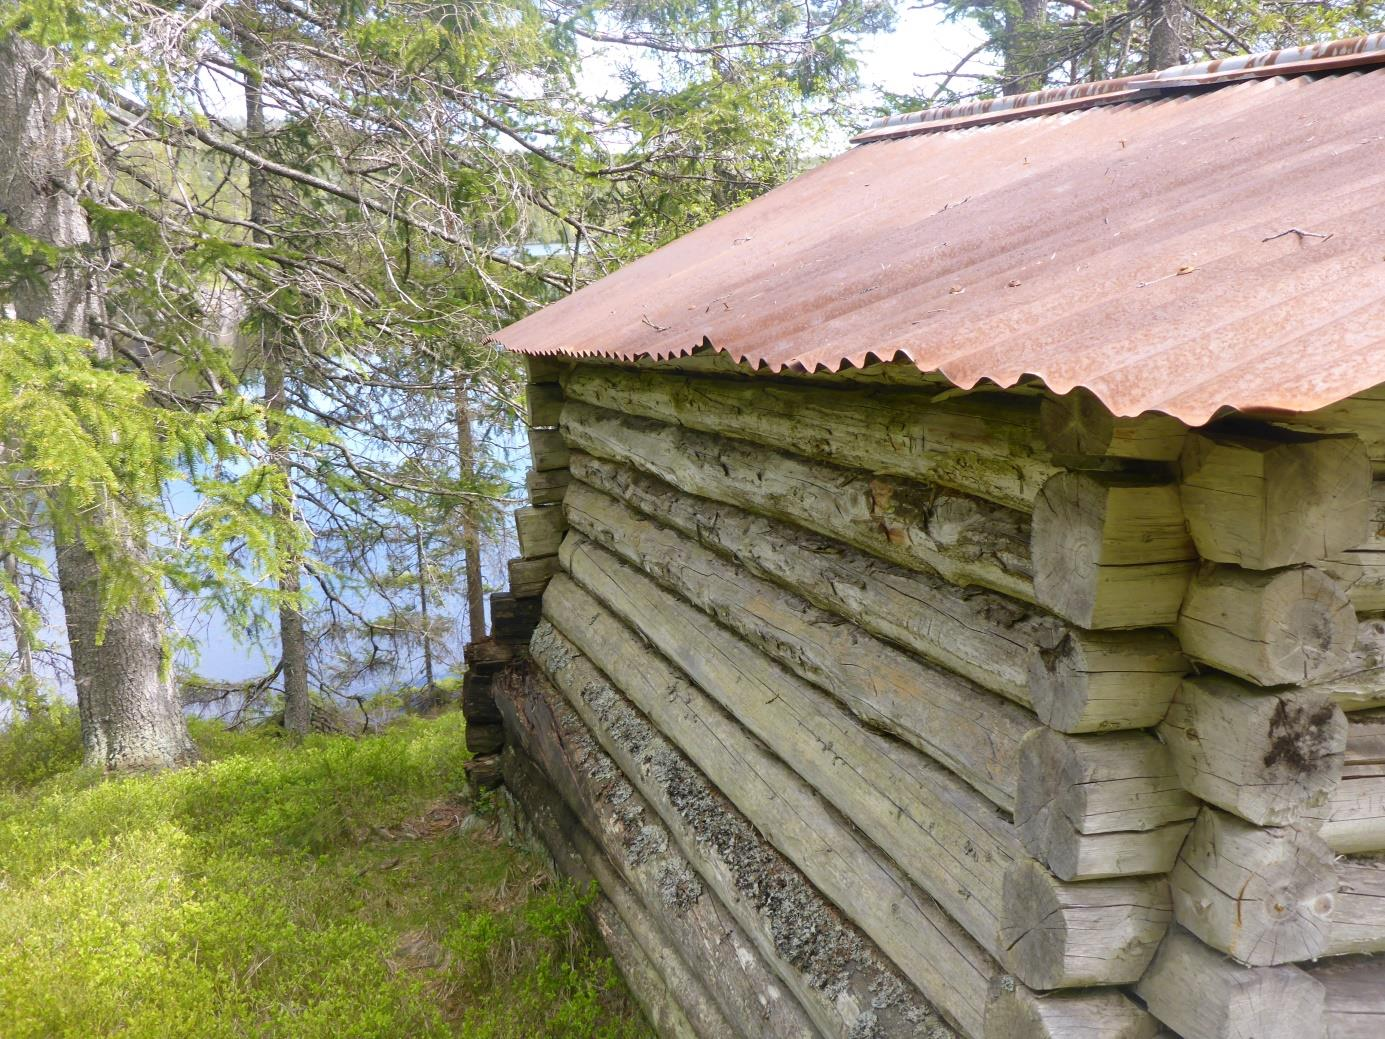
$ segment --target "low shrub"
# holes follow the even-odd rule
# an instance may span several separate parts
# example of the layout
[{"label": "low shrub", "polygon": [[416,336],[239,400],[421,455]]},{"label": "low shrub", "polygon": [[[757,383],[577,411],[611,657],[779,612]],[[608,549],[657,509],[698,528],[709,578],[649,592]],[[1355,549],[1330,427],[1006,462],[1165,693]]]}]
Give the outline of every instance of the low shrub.
[{"label": "low shrub", "polygon": [[183,771],[100,782],[91,777],[62,776],[0,802],[0,1035],[10,1039],[65,1037],[334,1037],[640,1037],[649,1035],[582,910],[585,894],[550,882],[535,860],[501,842],[491,820],[464,799],[462,719],[447,713],[430,721],[407,719],[372,737],[311,736],[299,747],[268,732],[230,733],[199,722],[193,728],[207,760]]},{"label": "low shrub", "polygon": [[50,778],[72,770],[81,763],[82,747],[78,714],[76,708],[61,701],[54,701],[31,715],[18,717],[0,732],[0,789],[15,791],[28,789]]}]

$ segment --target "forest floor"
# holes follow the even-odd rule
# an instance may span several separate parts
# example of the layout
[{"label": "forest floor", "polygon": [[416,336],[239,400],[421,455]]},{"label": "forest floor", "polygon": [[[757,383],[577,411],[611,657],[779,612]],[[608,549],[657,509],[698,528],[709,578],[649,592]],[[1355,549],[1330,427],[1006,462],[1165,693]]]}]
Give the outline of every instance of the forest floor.
[{"label": "forest floor", "polygon": [[537,860],[501,840],[492,805],[468,800],[463,779],[463,720],[451,713],[432,720],[403,719],[382,734],[360,738],[311,736],[300,748],[273,734],[232,733],[203,722],[193,726],[206,761],[178,772],[105,781],[76,769],[19,789],[4,786],[5,747],[0,746],[0,1034],[4,1039],[230,1037],[525,1037],[643,1039],[650,1034],[581,908],[586,894],[550,882]]}]

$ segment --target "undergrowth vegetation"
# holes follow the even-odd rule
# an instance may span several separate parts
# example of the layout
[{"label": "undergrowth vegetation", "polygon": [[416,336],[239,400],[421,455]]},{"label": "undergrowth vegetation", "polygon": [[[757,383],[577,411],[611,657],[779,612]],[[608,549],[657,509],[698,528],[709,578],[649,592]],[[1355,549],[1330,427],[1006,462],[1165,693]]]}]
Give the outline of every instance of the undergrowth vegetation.
[{"label": "undergrowth vegetation", "polygon": [[[45,777],[16,740],[0,739],[0,768],[16,768],[0,786],[0,1036],[10,1039],[62,1037],[478,1037],[643,1037],[649,1034],[582,911],[585,894],[549,882],[536,861],[500,841],[492,811],[464,800],[462,718],[454,714],[431,720],[406,719],[373,738],[311,737],[300,748],[271,733],[231,733],[214,725],[193,723],[206,761],[184,771],[105,781],[76,769]],[[31,735],[62,745],[70,719],[39,722]]]}]

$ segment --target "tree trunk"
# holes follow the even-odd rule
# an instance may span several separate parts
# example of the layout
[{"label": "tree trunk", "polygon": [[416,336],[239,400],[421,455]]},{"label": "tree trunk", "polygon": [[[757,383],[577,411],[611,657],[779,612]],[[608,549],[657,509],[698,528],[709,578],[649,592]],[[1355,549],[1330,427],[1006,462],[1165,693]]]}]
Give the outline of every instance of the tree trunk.
[{"label": "tree trunk", "polygon": [[[103,581],[96,558],[79,537],[67,536],[57,542],[56,560],[80,713],[86,764],[114,771],[182,765],[196,756],[166,660],[163,617],[131,603],[108,613],[103,620]],[[70,166],[76,135],[62,108],[59,90],[48,74],[49,58],[36,46],[14,34],[0,40],[0,137],[12,158],[0,172],[0,207],[15,230],[65,250],[87,246],[91,238]],[[31,322],[48,321],[57,331],[87,337],[88,319],[96,301],[85,270],[66,262],[48,273],[42,284],[20,285],[14,300],[17,318]],[[136,531],[129,530],[114,502],[96,509],[87,517],[122,555],[137,559],[146,551]],[[97,357],[109,358],[110,347],[98,339],[92,344]]]},{"label": "tree trunk", "polygon": [[1020,0],[1018,14],[1007,13],[1002,45],[1004,80],[1002,90],[1007,96],[1041,89],[1044,81],[1042,70],[1034,68],[1036,61],[1034,44],[1038,29],[1046,19],[1046,0]]},{"label": "tree trunk", "polygon": [[426,563],[421,526],[415,521],[414,528],[416,559],[416,573],[418,584],[421,638],[424,661],[425,683],[429,703],[435,703],[437,699],[431,638]]},{"label": "tree trunk", "polygon": [[[474,641],[486,638],[485,600],[481,566],[479,526],[473,504],[467,503],[462,506],[461,518],[465,569],[466,596],[468,607],[469,641]],[[469,381],[464,373],[459,369],[454,372],[454,404],[458,451],[459,477],[464,483],[475,476],[475,449],[468,395]]]},{"label": "tree trunk", "polygon": [[[304,617],[296,602],[301,590],[301,563],[295,558],[285,562],[279,581],[279,588],[284,597],[279,609],[282,674],[284,690],[284,724],[287,731],[305,736],[310,727],[310,709],[307,679],[307,651]],[[271,416],[285,412],[285,374],[282,360],[272,346],[266,351],[264,376],[265,386],[265,404],[271,415],[270,437],[278,433]],[[276,517],[284,521],[291,520],[292,504],[277,503],[272,507]],[[275,463],[286,470],[287,462],[280,452],[276,452]]]},{"label": "tree trunk", "polygon": [[[296,602],[301,590],[301,560],[295,558],[285,561],[278,586],[284,597],[279,609],[282,673],[284,688],[284,728],[298,735],[306,735],[310,727],[306,635],[303,615]],[[286,375],[283,353],[278,338],[265,330],[262,334],[264,373],[264,403],[270,414],[270,436],[275,438],[280,428],[274,417],[287,412]],[[262,169],[250,164],[247,168],[250,203],[250,219],[255,228],[251,233],[256,242],[269,245],[270,237],[263,229],[271,222],[273,206],[269,179]],[[246,125],[248,134],[262,138],[266,128],[261,87],[256,74],[248,72],[245,81]],[[272,507],[276,519],[292,521],[292,504],[277,503]],[[291,479],[285,450],[281,448],[273,452],[272,461]],[[257,46],[247,39],[243,43],[247,56],[254,58]]]},{"label": "tree trunk", "polygon": [[1156,71],[1178,65],[1182,62],[1183,41],[1185,29],[1185,13],[1183,0],[1155,0],[1150,13],[1151,18],[1148,63],[1148,71]]}]

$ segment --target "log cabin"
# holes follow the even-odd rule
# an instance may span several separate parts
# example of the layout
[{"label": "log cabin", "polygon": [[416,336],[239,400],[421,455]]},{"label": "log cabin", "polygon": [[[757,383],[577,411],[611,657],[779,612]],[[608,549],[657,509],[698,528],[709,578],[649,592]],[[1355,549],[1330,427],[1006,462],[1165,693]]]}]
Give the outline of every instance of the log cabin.
[{"label": "log cabin", "polygon": [[500,790],[516,826],[545,849],[557,871],[597,891],[590,912],[661,1036],[1022,1039],[1360,1039],[1385,1036],[1385,126],[1385,34],[883,119],[838,157],[499,333],[499,342],[528,359],[532,464],[509,590],[491,597],[493,634],[469,647],[465,694],[473,781]]}]

